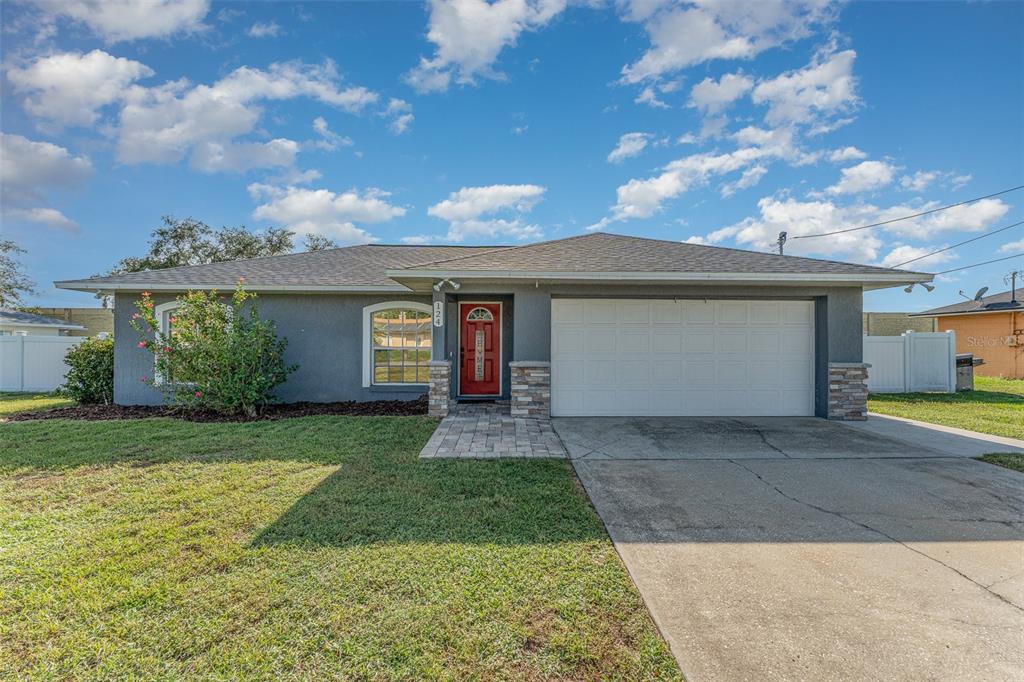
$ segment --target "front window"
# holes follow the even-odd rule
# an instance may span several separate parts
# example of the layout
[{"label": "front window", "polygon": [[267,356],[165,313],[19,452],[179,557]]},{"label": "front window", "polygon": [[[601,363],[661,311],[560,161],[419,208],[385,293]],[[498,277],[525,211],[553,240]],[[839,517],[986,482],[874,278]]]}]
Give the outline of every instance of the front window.
[{"label": "front window", "polygon": [[428,370],[431,354],[431,314],[426,310],[397,307],[371,311],[372,331],[371,347],[372,359],[372,383],[377,384],[425,384],[429,382]]}]

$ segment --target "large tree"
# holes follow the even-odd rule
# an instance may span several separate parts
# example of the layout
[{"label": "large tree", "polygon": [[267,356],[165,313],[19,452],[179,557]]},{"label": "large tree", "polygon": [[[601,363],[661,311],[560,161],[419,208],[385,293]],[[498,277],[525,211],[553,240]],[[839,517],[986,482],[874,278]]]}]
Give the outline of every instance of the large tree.
[{"label": "large tree", "polygon": [[293,232],[282,228],[273,228],[257,233],[250,232],[244,227],[224,227],[216,231],[203,222],[190,218],[179,220],[169,215],[162,218],[163,225],[153,231],[148,253],[140,257],[128,257],[121,260],[108,274],[119,274],[188,265],[193,265],[290,253],[293,247]]},{"label": "large tree", "polygon": [[337,248],[338,246],[336,242],[328,237],[312,233],[306,233],[304,240],[304,244],[306,251],[318,251]]},{"label": "large tree", "polygon": [[0,240],[0,308],[9,308],[23,304],[22,296],[35,293],[35,284],[22,270],[17,256],[26,252],[11,240]]}]

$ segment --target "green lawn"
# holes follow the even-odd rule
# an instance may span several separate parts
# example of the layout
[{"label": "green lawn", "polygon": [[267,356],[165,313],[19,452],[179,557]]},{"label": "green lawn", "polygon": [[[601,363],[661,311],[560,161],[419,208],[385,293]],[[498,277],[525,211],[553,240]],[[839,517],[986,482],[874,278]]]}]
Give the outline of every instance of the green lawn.
[{"label": "green lawn", "polygon": [[923,393],[895,394],[870,394],[868,402],[869,412],[908,418],[996,435],[1024,439],[1024,380],[1003,379],[992,377],[975,377],[975,390],[953,394]]},{"label": "green lawn", "polygon": [[0,424],[0,679],[329,679],[679,679],[679,671],[568,464],[560,461],[417,461],[417,454],[436,424],[426,417],[312,417],[240,424],[201,424],[168,419],[99,422],[55,421]]},{"label": "green lawn", "polygon": [[976,459],[989,463],[994,464],[1020,472],[1024,473],[1024,454],[1014,453],[997,453],[981,456]]},{"label": "green lawn", "polygon": [[41,393],[0,392],[0,420],[4,416],[12,413],[38,410],[73,405],[74,401],[51,394]]}]

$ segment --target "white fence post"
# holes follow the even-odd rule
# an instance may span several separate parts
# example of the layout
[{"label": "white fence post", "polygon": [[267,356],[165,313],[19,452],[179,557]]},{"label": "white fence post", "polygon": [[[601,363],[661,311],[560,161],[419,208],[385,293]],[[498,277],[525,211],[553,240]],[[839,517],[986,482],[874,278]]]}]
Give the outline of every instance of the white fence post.
[{"label": "white fence post", "polygon": [[951,332],[914,332],[909,330],[900,337],[864,337],[864,362],[871,364],[868,381],[869,391],[893,393],[923,391],[956,392],[956,369],[955,365],[956,345],[955,334]]}]

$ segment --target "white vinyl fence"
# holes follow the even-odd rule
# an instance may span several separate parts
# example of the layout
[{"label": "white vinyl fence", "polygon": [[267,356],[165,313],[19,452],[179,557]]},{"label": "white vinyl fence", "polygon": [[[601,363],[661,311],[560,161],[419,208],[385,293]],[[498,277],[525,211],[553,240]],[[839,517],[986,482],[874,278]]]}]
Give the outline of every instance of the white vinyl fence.
[{"label": "white vinyl fence", "polygon": [[0,391],[50,391],[63,384],[68,368],[64,361],[65,355],[70,348],[85,340],[85,337],[14,335],[16,336],[0,336]]},{"label": "white vinyl fence", "polygon": [[900,336],[864,337],[864,362],[870,364],[868,372],[868,388],[870,392],[887,393],[918,392],[956,392],[956,341],[954,332],[926,333],[909,331]]}]

